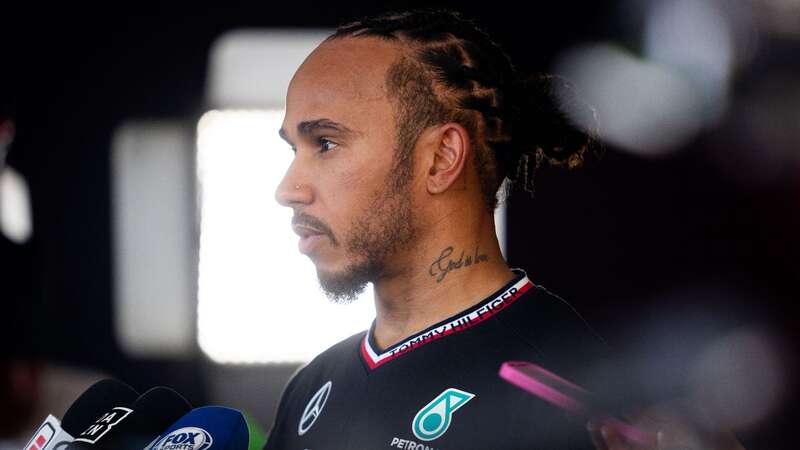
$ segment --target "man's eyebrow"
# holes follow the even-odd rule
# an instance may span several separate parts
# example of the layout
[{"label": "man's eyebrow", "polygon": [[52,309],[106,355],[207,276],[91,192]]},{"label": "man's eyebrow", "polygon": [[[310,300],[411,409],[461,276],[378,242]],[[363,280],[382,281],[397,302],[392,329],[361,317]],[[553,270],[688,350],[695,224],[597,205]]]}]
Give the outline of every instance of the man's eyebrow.
[{"label": "man's eyebrow", "polygon": [[[333,130],[342,134],[349,135],[358,135],[359,133],[350,129],[346,126],[326,118],[300,122],[297,126],[297,131],[300,136],[307,136],[318,130]],[[287,142],[291,143],[285,130],[282,127],[278,132],[280,137]]]}]

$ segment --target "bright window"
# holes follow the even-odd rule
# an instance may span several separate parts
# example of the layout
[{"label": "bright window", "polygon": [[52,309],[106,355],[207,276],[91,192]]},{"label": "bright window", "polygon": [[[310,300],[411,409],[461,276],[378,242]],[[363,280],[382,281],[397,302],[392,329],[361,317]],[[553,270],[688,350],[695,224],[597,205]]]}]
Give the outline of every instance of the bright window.
[{"label": "bright window", "polygon": [[205,114],[198,124],[198,172],[201,196],[201,219],[198,308],[198,336],[200,347],[214,361],[225,363],[305,362],[341,339],[368,328],[374,316],[372,290],[370,285],[359,300],[349,305],[331,304],[319,288],[313,263],[297,249],[298,237],[290,230],[291,210],[275,203],[274,192],[292,159],[292,153],[287,144],[277,137],[284,111],[212,111]]}]

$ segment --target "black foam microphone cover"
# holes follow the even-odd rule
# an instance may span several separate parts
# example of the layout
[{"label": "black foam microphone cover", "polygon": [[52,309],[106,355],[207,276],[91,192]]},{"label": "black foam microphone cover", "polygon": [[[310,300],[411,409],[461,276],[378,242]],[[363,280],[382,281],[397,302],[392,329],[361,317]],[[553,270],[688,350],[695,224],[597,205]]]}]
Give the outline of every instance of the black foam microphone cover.
[{"label": "black foam microphone cover", "polygon": [[93,423],[99,417],[107,411],[116,406],[130,406],[140,394],[128,385],[120,381],[112,379],[104,379],[92,385],[75,400],[65,413],[61,422],[62,429],[73,436],[77,436]]},{"label": "black foam microphone cover", "polygon": [[154,387],[143,394],[128,407],[116,407],[112,408],[102,415],[80,434],[76,435],[74,441],[66,450],[140,450],[153,441],[174,422],[191,410],[191,405],[179,394],[173,390],[165,387]]}]

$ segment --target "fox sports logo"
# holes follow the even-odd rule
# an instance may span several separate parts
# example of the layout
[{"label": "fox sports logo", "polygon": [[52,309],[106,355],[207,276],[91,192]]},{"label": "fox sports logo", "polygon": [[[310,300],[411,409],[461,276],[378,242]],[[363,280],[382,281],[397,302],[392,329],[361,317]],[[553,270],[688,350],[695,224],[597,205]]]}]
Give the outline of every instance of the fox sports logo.
[{"label": "fox sports logo", "polygon": [[171,432],[158,441],[150,450],[206,450],[210,448],[213,442],[211,435],[203,429],[195,427],[184,427]]}]

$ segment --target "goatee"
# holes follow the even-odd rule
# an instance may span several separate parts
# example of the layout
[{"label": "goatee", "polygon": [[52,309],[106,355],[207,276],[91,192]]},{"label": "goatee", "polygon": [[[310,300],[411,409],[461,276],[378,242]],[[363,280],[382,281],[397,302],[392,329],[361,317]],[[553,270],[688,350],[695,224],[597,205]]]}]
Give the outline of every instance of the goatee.
[{"label": "goatee", "polygon": [[370,282],[374,282],[385,274],[388,263],[400,249],[408,247],[416,235],[410,191],[408,187],[410,178],[406,170],[400,170],[396,167],[389,186],[376,194],[362,215],[351,224],[349,236],[343,240],[347,253],[357,261],[339,272],[317,272],[321,288],[332,302],[342,304],[350,303],[358,297]]}]

